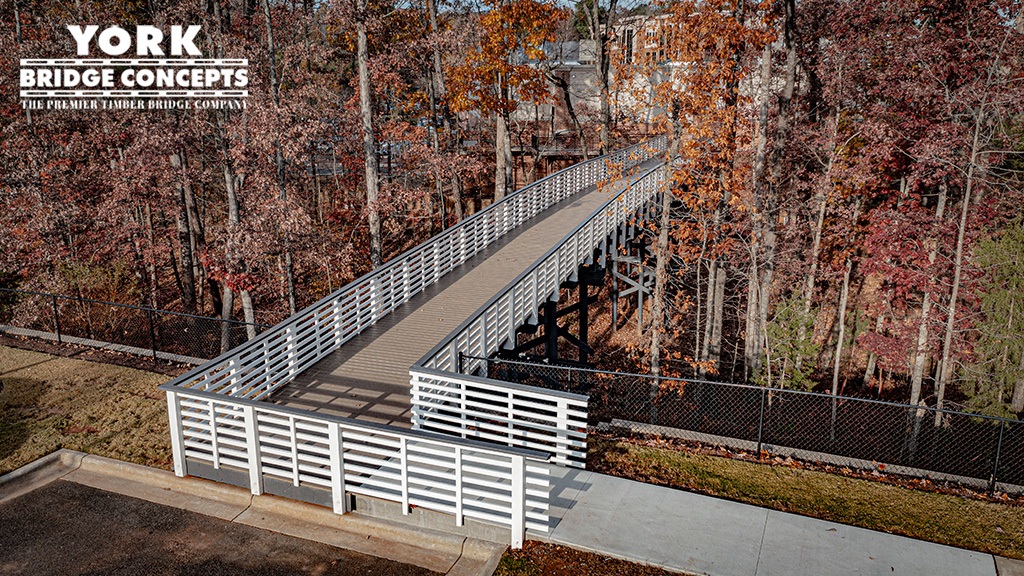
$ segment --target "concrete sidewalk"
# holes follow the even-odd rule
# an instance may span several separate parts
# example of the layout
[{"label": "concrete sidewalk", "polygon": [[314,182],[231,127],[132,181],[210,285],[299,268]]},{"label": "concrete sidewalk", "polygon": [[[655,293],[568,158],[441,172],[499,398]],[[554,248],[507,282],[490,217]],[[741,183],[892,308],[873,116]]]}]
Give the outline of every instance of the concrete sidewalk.
[{"label": "concrete sidewalk", "polygon": [[1024,562],[801,516],[575,469],[556,468],[551,510],[553,527],[547,535],[529,532],[528,537],[690,573],[717,576],[839,576],[843,575],[1024,576]]}]

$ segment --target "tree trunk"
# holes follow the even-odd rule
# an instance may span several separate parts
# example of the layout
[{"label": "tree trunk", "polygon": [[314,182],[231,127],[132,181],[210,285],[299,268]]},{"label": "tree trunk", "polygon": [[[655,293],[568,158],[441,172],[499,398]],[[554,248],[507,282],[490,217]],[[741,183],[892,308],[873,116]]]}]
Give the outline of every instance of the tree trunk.
[{"label": "tree trunk", "polygon": [[231,330],[232,324],[228,321],[232,319],[232,311],[234,304],[234,294],[227,282],[223,282],[223,289],[221,318],[225,321],[221,322],[221,340],[220,351],[222,354],[231,349]]},{"label": "tree trunk", "polygon": [[[461,138],[459,126],[456,118],[452,115],[448,106],[443,105],[446,94],[446,86],[440,46],[435,42],[432,49],[433,65],[433,78],[435,86],[435,96],[437,103],[442,105],[443,126],[447,132],[451,132],[451,138],[455,143],[456,150],[461,151]],[[454,172],[451,179],[453,207],[456,222],[461,221],[464,216],[462,193],[462,185],[457,172]],[[436,0],[428,0],[428,7],[430,27],[432,33],[437,34],[439,30],[437,19],[437,9]]]},{"label": "tree trunk", "polygon": [[453,209],[456,221],[460,221],[464,218],[464,214],[462,192],[462,185],[457,173],[452,176]]},{"label": "tree trunk", "polygon": [[[182,304],[185,312],[191,314],[196,314],[195,261],[195,254],[193,248],[193,240],[194,236],[191,229],[187,198],[190,194],[187,182],[180,174],[176,185],[178,192],[178,210],[176,220],[178,233]],[[180,172],[182,165],[179,155],[173,153],[170,157],[170,164]]]},{"label": "tree trunk", "polygon": [[[608,154],[610,143],[610,127],[612,122],[611,117],[609,94],[608,69],[607,64],[602,64],[603,69],[599,71],[598,83],[600,98],[600,107],[599,111],[600,130],[599,134],[600,140],[600,154]],[[601,55],[602,60],[607,60],[607,56]],[[595,6],[598,4],[594,1]]]},{"label": "tree trunk", "polygon": [[[804,298],[803,307],[805,316],[810,314],[817,280],[818,261],[820,257],[821,245],[825,213],[826,213],[828,194],[822,193],[818,199],[817,215],[812,236],[812,242],[809,266],[804,285]],[[805,338],[805,334],[801,332],[801,339]]]},{"label": "tree trunk", "polygon": [[[437,100],[435,82],[432,76],[428,88],[428,97],[429,109],[431,120],[430,132],[432,149],[436,158],[440,159],[441,149],[439,131],[440,127],[437,109]],[[445,229],[447,225],[446,218],[444,187],[439,173],[434,178],[434,185],[436,193],[438,208],[439,231]],[[431,213],[431,221],[434,220]]]},{"label": "tree trunk", "polygon": [[22,30],[20,18],[20,11],[19,0],[14,0],[13,6],[15,29],[16,34],[15,35],[16,43],[20,46],[23,40],[22,35]]},{"label": "tree trunk", "polygon": [[841,364],[841,359],[845,335],[846,310],[848,303],[849,288],[852,265],[852,261],[847,257],[839,301],[838,316],[838,334],[833,361],[833,369],[831,393],[834,396],[838,394],[839,384],[839,376]]},{"label": "tree trunk", "polygon": [[772,49],[770,44],[766,44],[762,50],[760,84],[758,88],[758,98],[760,102],[758,108],[758,126],[755,135],[755,153],[752,176],[752,187],[756,190],[761,185],[766,161],[766,153],[768,130],[768,118],[770,103],[771,63]]},{"label": "tree trunk", "polygon": [[[778,200],[783,178],[785,156],[790,120],[790,109],[794,91],[797,59],[795,41],[795,0],[786,0],[783,40],[787,55],[784,87],[779,97],[775,140],[772,151],[770,175],[763,197],[758,195],[761,228],[759,242],[761,255],[759,261],[760,283],[758,291],[758,324],[762,327],[767,327],[772,282],[774,275],[774,258],[777,242]],[[754,362],[760,363],[760,352]]]},{"label": "tree trunk", "polygon": [[242,302],[243,316],[246,323],[246,330],[247,340],[251,340],[256,337],[256,333],[254,309],[252,298],[249,290],[242,290],[240,294]]},{"label": "tree trunk", "polygon": [[[198,256],[205,248],[205,228],[203,220],[199,213],[194,190],[188,179],[188,158],[182,149],[170,156],[172,166],[182,174],[180,184],[188,226],[189,241],[192,257],[192,282],[196,292],[202,294],[203,270]],[[198,303],[197,309],[201,310],[202,298],[193,297]]]},{"label": "tree trunk", "polygon": [[747,289],[748,293],[745,323],[744,356],[745,380],[758,372],[761,362],[763,338],[761,334],[758,311],[759,291],[757,256],[757,247],[751,246],[751,261],[747,277]]},{"label": "tree trunk", "polygon": [[717,265],[717,272],[714,278],[714,306],[708,311],[712,313],[712,328],[710,340],[708,360],[714,363],[717,370],[721,360],[722,339],[723,335],[724,305],[725,287],[727,275],[727,267],[724,261]]},{"label": "tree trunk", "polygon": [[[669,249],[669,233],[671,221],[671,207],[672,197],[671,184],[673,178],[667,177],[663,186],[657,239],[655,249],[655,282],[652,303],[650,326],[650,372],[656,378],[661,375],[660,355],[661,336],[666,320],[666,307],[665,303],[668,280],[667,265],[671,255]],[[673,118],[671,125],[672,132],[668,154],[669,166],[678,153],[680,132],[678,118]],[[651,393],[656,397],[658,382],[655,379]]]},{"label": "tree trunk", "polygon": [[[694,349],[693,358],[699,361],[703,359],[702,336],[701,325],[702,309],[701,286],[701,262],[703,261],[707,243],[706,234],[702,239],[701,250],[700,255],[696,261],[695,272],[695,309],[693,326],[694,342]],[[698,374],[702,375],[704,371],[698,371]]]},{"label": "tree trunk", "polygon": [[572,101],[569,83],[566,79],[551,73],[548,77],[552,84],[559,88],[562,95],[562,99],[566,107],[566,110],[574,127],[583,155],[584,160],[589,160],[589,154],[585,132],[579,120]]},{"label": "tree trunk", "polygon": [[[877,365],[877,356],[874,352],[870,352],[863,379],[865,385],[870,388],[870,383],[874,376]],[[884,314],[879,314],[876,320],[874,331],[876,333],[880,333],[883,327]],[[879,393],[881,393],[881,383],[879,386]]]},{"label": "tree trunk", "polygon": [[706,292],[704,302],[704,318],[703,335],[699,359],[701,363],[699,373],[701,377],[705,377],[707,373],[706,364],[710,357],[711,350],[712,326],[714,322],[715,294],[716,294],[715,287],[717,276],[718,263],[716,259],[711,259],[708,264],[707,278],[706,283]]},{"label": "tree trunk", "polygon": [[[443,69],[439,44],[435,40],[432,44],[432,70],[428,72],[429,80],[428,92],[431,120],[431,143],[436,157],[440,158],[441,148],[439,131],[441,127],[438,111],[438,103],[444,96],[444,86]],[[435,179],[435,187],[439,204],[438,210],[441,231],[447,226],[444,192],[444,186],[439,174]],[[431,35],[436,36],[438,32],[436,0],[427,0],[426,5],[428,13],[428,19]]]},{"label": "tree trunk", "polygon": [[[943,343],[942,355],[936,393],[937,397],[936,408],[942,410],[946,386],[951,377],[951,349],[962,273],[964,248],[969,209],[977,178],[978,159],[982,146],[982,131],[987,122],[988,88],[992,86],[993,78],[1002,67],[1001,60],[1002,51],[1011,32],[1007,30],[995,59],[987,71],[987,77],[980,104],[974,115],[974,121],[971,150],[966,177],[965,188],[957,238],[954,263],[954,276]],[[935,412],[935,427],[942,425],[943,414],[940,410]],[[1024,8],[1017,12],[1016,18],[1019,29],[1020,21],[1024,16]]]},{"label": "tree trunk", "polygon": [[146,259],[146,268],[149,286],[149,300],[148,305],[153,308],[157,308],[157,298],[159,290],[159,285],[157,273],[156,260],[157,247],[155,237],[155,230],[152,213],[151,205],[148,201],[144,206],[144,217],[146,228],[146,236],[150,251],[149,255]]},{"label": "tree trunk", "polygon": [[[763,338],[761,332],[759,317],[759,300],[761,296],[759,288],[760,269],[758,264],[759,242],[763,225],[763,214],[756,214],[754,224],[754,236],[757,241],[750,248],[751,263],[748,274],[747,299],[747,307],[745,319],[744,358],[745,375],[748,376],[758,372],[761,363]],[[772,47],[767,43],[762,51],[760,84],[758,88],[759,110],[757,129],[755,133],[755,153],[752,176],[752,188],[756,191],[761,190],[765,165],[768,130],[768,118],[770,99],[771,63]]]},{"label": "tree trunk", "polygon": [[[835,146],[838,138],[838,109],[833,113],[832,126],[832,149],[827,162],[824,178],[828,180],[828,189],[821,190],[817,197],[818,202],[815,224],[812,234],[812,243],[808,269],[804,284],[803,295],[803,310],[805,318],[810,318],[817,279],[818,263],[820,256],[822,235],[830,188],[832,188],[831,173],[835,158],[840,150]],[[798,333],[799,341],[805,341],[808,337],[806,323],[801,323]],[[796,360],[796,368],[799,372],[802,368],[803,358],[799,356]]]},{"label": "tree trunk", "polygon": [[594,44],[598,94],[599,92],[599,124],[600,154],[606,154],[610,145],[610,132],[612,121],[610,103],[610,92],[609,88],[611,68],[609,41],[610,19],[616,12],[617,0],[611,0],[606,10],[602,8],[601,3],[597,0],[592,0],[589,4],[583,3],[587,26]]},{"label": "tree trunk", "polygon": [[[1011,401],[1011,410],[1018,415],[1024,412],[1024,378],[1016,383]],[[1022,364],[1024,364],[1024,357],[1022,357]]]},{"label": "tree trunk", "polygon": [[[236,175],[229,159],[225,158],[223,166],[228,213],[227,222],[229,238],[240,224],[240,209],[238,194],[243,179]],[[235,292],[230,286],[229,278],[225,278],[223,284],[223,293],[221,317],[226,320],[231,319]],[[242,301],[244,318],[246,322],[251,324],[255,322],[251,292],[248,288],[239,289],[239,295]],[[230,333],[231,325],[225,322],[222,326],[222,352],[227,350],[223,346],[230,346]],[[226,247],[226,261],[231,262],[236,248],[230,239]],[[256,336],[254,326],[246,326],[248,340]],[[245,262],[241,261],[237,263],[240,269],[245,270]]]},{"label": "tree trunk", "polygon": [[[437,91],[436,93],[438,98],[443,98],[446,93],[441,53],[439,44],[434,41],[432,49],[432,60],[435,84]],[[427,3],[429,21],[431,32],[436,35],[439,29],[437,19],[437,11],[436,0],[428,0]]]},{"label": "tree trunk", "polygon": [[362,134],[365,163],[366,197],[370,238],[370,257],[372,268],[379,268],[382,263],[382,250],[381,227],[378,204],[379,196],[379,171],[375,135],[370,81],[368,67],[368,43],[365,18],[367,18],[367,0],[358,0],[358,12],[356,24],[357,32],[357,63],[359,82],[360,109],[362,124]]},{"label": "tree trunk", "polygon": [[972,193],[975,184],[977,163],[984,115],[984,102],[975,118],[975,122],[971,153],[967,174],[957,237],[954,262],[954,275],[950,298],[943,342],[942,357],[936,388],[936,402],[935,427],[942,425],[945,390],[951,374],[951,354],[952,340],[955,327],[956,313],[963,266],[963,259],[966,231]]},{"label": "tree trunk", "polygon": [[[266,35],[271,86],[275,107],[275,114],[279,119],[280,101],[280,90],[276,68],[276,49],[274,40],[269,0],[263,0],[262,4],[266,23]],[[296,302],[293,259],[290,240],[286,231],[283,239],[285,258],[285,281],[287,288],[287,301],[289,312],[293,316],[296,312]],[[287,197],[286,176],[279,129],[274,141],[275,163],[279,187],[279,198],[283,204],[287,204]],[[243,307],[245,307],[248,291],[242,291]],[[251,299],[249,303],[251,311]],[[246,321],[250,321],[247,316]]]},{"label": "tree trunk", "polygon": [[[263,0],[262,5],[265,18],[267,47],[270,78],[273,98],[275,106],[275,115],[279,115],[280,98],[276,67],[276,50],[274,41],[269,0]],[[274,140],[275,156],[275,164],[281,195],[285,196],[285,176],[283,155],[280,144],[280,137],[278,133]]]},{"label": "tree trunk", "polygon": [[496,118],[495,155],[496,160],[495,175],[495,187],[494,202],[499,201],[512,191],[512,174],[513,168],[511,150],[511,137],[508,126],[508,119],[504,113],[497,113]]},{"label": "tree trunk", "polygon": [[[930,288],[925,290],[922,300],[921,317],[916,344],[914,361],[911,378],[911,388],[910,403],[916,405],[920,399],[924,371],[928,356],[928,324],[930,317],[930,311],[932,304]],[[946,201],[946,185],[943,181],[939,187],[939,194],[935,214],[936,225],[943,220]],[[927,240],[933,244],[928,257],[929,266],[933,265],[938,255],[939,242],[937,238],[931,238]],[[905,187],[905,178],[901,183]],[[929,279],[934,282],[934,277]]]}]

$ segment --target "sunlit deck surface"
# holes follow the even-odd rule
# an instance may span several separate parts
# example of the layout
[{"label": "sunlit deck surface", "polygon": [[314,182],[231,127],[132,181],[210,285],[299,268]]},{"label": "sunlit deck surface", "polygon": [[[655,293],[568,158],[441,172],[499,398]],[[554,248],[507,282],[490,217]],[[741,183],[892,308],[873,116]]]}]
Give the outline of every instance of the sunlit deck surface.
[{"label": "sunlit deck surface", "polygon": [[484,251],[449,273],[435,284],[393,311],[386,317],[298,376],[273,396],[270,401],[292,407],[379,423],[411,428],[410,367],[537,260],[621,189],[624,181],[599,189],[591,186],[540,214],[516,230],[510,232]]}]

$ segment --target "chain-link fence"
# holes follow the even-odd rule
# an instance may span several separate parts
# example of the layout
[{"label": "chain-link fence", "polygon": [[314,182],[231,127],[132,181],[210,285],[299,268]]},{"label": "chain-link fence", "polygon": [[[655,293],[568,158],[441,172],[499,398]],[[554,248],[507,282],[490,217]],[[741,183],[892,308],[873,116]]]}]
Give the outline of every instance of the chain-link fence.
[{"label": "chain-link fence", "polygon": [[98,347],[177,362],[194,363],[212,358],[244,342],[265,329],[265,325],[201,316],[63,295],[0,288],[0,331],[10,334],[47,339],[62,344],[74,344]]},{"label": "chain-link fence", "polygon": [[655,434],[760,454],[764,452],[818,463],[950,481],[980,489],[1024,493],[1024,422],[974,414],[861,398],[686,379],[674,379],[496,359],[487,360],[489,377],[590,395],[588,424],[595,430]]}]

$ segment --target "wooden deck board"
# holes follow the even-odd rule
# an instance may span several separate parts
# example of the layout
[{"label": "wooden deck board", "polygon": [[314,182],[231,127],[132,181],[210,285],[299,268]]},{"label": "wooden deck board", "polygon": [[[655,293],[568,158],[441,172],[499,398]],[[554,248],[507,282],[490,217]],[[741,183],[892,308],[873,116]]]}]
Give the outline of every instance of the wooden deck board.
[{"label": "wooden deck board", "polygon": [[625,184],[621,182],[598,191],[593,185],[535,217],[444,277],[438,282],[301,374],[271,398],[273,402],[297,408],[406,427],[411,427],[410,367],[587,218]]}]

